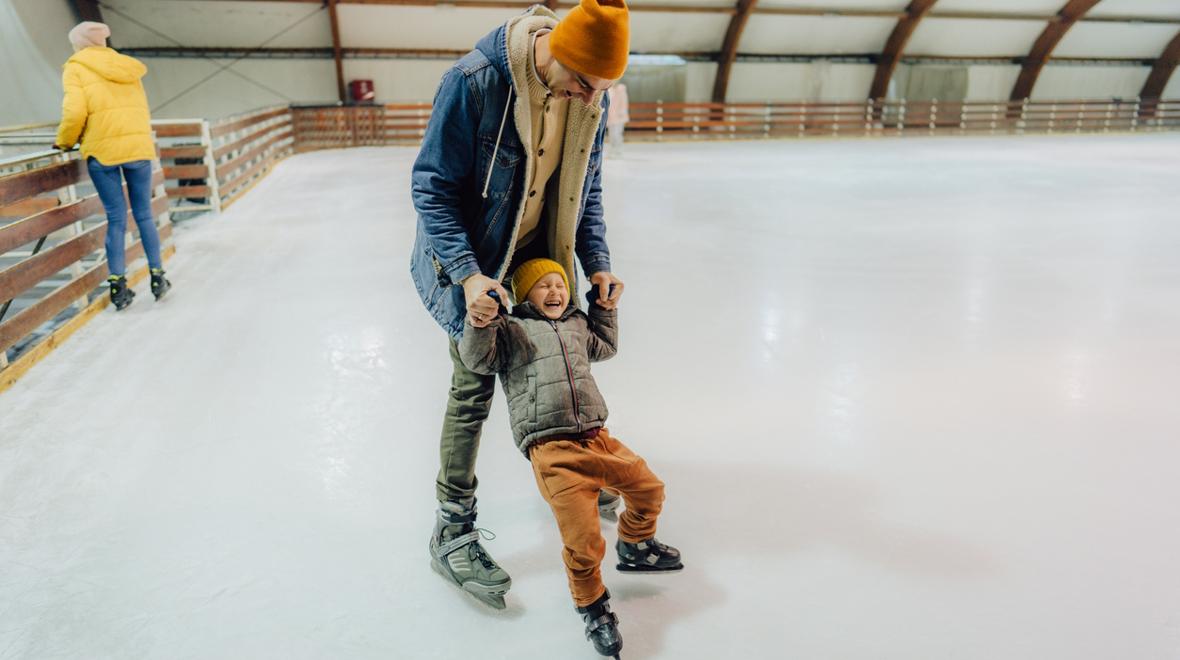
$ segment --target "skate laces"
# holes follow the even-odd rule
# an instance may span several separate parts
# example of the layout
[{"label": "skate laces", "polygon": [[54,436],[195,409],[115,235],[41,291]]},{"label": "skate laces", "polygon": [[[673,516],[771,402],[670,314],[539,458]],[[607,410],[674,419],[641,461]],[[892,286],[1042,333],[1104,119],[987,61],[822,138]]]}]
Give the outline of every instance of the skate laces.
[{"label": "skate laces", "polygon": [[474,546],[471,552],[472,557],[480,562],[486,569],[491,570],[498,568],[498,566],[487,553],[479,542],[480,539],[485,540],[494,540],[497,536],[489,530],[482,528],[475,528],[471,534],[475,536],[472,542]]}]

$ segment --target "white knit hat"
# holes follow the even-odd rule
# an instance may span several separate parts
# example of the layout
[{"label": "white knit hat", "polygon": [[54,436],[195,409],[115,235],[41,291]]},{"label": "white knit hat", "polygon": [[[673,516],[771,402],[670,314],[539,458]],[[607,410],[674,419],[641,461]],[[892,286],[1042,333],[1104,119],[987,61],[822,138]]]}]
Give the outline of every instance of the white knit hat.
[{"label": "white knit hat", "polygon": [[102,47],[106,46],[106,40],[111,34],[110,29],[105,23],[86,21],[79,24],[69,31],[68,38],[75,51],[79,51],[85,48],[95,46]]}]

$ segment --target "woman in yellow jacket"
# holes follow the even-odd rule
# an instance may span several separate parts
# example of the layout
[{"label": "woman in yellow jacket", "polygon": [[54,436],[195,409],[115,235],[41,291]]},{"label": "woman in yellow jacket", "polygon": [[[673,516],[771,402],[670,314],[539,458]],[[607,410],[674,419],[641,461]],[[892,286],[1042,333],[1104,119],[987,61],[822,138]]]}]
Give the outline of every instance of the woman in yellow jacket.
[{"label": "woman in yellow jacket", "polygon": [[122,192],[125,178],[132,211],[151,270],[151,289],[157,300],[172,286],[164,276],[159,239],[151,208],[152,161],[155,157],[147,98],[140,79],[147,73],[146,66],[134,58],[122,55],[105,46],[111,30],[103,23],[83,22],[70,31],[69,39],[75,51],[64,66],[63,80],[64,94],[62,118],[54,147],[67,150],[81,140],[81,153],[105,210],[108,223],[105,245],[109,271],[110,296],[117,309],[122,310],[131,303],[135,294],[127,285],[125,274],[125,244],[127,205]]}]

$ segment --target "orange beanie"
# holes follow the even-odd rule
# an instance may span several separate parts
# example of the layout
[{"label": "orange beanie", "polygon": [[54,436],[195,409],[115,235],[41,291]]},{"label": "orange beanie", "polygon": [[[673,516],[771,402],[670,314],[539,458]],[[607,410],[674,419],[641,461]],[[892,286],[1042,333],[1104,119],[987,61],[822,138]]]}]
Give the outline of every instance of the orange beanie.
[{"label": "orange beanie", "polygon": [[624,0],[580,0],[580,5],[572,9],[552,30],[549,40],[553,55],[564,65],[579,73],[609,80],[616,80],[622,77],[627,65],[629,46],[629,12]]}]

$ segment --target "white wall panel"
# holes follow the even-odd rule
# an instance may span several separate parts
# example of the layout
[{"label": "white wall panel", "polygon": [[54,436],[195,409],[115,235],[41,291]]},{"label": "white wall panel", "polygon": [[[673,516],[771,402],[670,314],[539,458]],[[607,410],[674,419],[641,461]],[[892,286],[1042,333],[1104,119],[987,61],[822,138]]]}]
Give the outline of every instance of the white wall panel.
[{"label": "white wall panel", "polygon": [[926,18],[918,26],[905,50],[905,55],[985,56],[1025,56],[1046,24],[1040,21],[1006,20],[981,20]]},{"label": "white wall panel", "polygon": [[[730,19],[729,15],[719,14],[662,13],[632,12],[631,17],[631,50],[637,52],[682,52],[717,51],[721,49]],[[750,24],[758,18],[752,17]],[[740,50],[744,51],[744,40]]]},{"label": "white wall panel", "polygon": [[884,11],[902,11],[909,4],[909,0],[829,0],[825,1],[813,0],[760,0],[757,7],[767,7],[814,8],[821,8],[833,11],[839,11],[843,9],[877,10]]},{"label": "white wall panel", "polygon": [[[112,28],[112,40],[120,47],[176,47],[176,43],[153,32],[157,31],[186,46],[247,48],[256,47],[290,26],[299,24],[288,32],[268,43],[267,47],[331,47],[330,23],[327,11],[313,3],[255,2],[213,2],[201,0],[174,0],[167,2],[144,0],[107,0],[106,4],[116,11],[104,10],[104,19]],[[126,20],[120,13],[130,16],[134,21]],[[135,20],[152,29],[136,25]]]},{"label": "white wall panel", "polygon": [[391,60],[345,59],[344,64],[344,72],[346,80],[361,79],[370,79],[374,81],[377,102],[431,102],[443,74],[452,66],[453,62],[444,60]]},{"label": "white wall panel", "polygon": [[1064,5],[1067,0],[939,0],[932,9],[936,12],[943,11],[989,11],[1009,13],[1022,13],[1042,15],[1052,15],[1057,13]]},{"label": "white wall panel", "polygon": [[1180,75],[1174,72],[1171,77],[1162,94],[1162,98],[1169,99],[1180,99]]},{"label": "white wall panel", "polygon": [[1003,101],[1008,99],[1020,71],[1021,67],[1017,65],[973,65],[969,66],[967,94],[965,100],[970,101]]},{"label": "white wall panel", "polygon": [[75,23],[64,2],[60,7],[42,8],[31,0],[0,0],[0,79],[0,126],[56,121],[60,116],[62,92],[60,67],[72,52],[65,35]]},{"label": "white wall panel", "polygon": [[861,101],[866,99],[875,70],[873,65],[837,64],[825,62],[803,63],[739,63],[734,64],[729,83],[728,102],[788,101]]},{"label": "white wall panel", "polygon": [[1180,3],[1173,0],[1104,0],[1090,10],[1088,15],[1095,16],[1113,15],[1118,16],[1146,16],[1180,18]]},{"label": "white wall panel", "polygon": [[335,102],[337,98],[333,60],[304,60],[270,59],[244,60],[234,65],[234,69],[275,90],[278,94],[264,89],[228,72],[223,72],[161,107],[160,106],[217,69],[212,61],[196,59],[145,58],[150,73],[143,80],[155,118],[176,118],[199,117],[212,119],[264,106],[289,103],[288,98],[298,102]]},{"label": "white wall panel", "polygon": [[1059,44],[1053,54],[1056,57],[1137,57],[1154,59],[1162,53],[1167,44],[1177,33],[1180,27],[1175,25],[1082,22],[1074,25]]},{"label": "white wall panel", "polygon": [[1054,65],[1050,63],[1042,70],[1031,96],[1032,100],[1075,99],[1105,99],[1114,97],[1128,99],[1137,97],[1150,71],[1149,67],[1108,66],[1086,66]]},{"label": "white wall panel", "polygon": [[520,13],[518,9],[500,8],[416,7],[361,5],[346,4],[338,7],[342,42],[348,47],[359,48],[456,49],[469,50],[489,32],[506,22],[510,18]]},{"label": "white wall panel", "polygon": [[711,102],[713,89],[718,66],[716,63],[700,62],[690,62],[687,66],[685,101],[690,102]]},{"label": "white wall panel", "polygon": [[888,18],[826,17],[807,17],[755,14],[749,20],[738,50],[743,53],[788,54],[822,53],[829,54],[880,52],[896,24],[897,20]]},{"label": "white wall panel", "polygon": [[[661,5],[692,6],[693,7],[717,7],[732,8],[735,3],[733,0],[632,0],[627,3],[632,7],[642,6],[645,7],[657,7]],[[639,13],[647,13],[645,12],[636,12]]]}]

